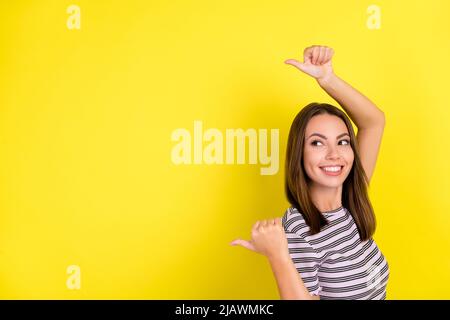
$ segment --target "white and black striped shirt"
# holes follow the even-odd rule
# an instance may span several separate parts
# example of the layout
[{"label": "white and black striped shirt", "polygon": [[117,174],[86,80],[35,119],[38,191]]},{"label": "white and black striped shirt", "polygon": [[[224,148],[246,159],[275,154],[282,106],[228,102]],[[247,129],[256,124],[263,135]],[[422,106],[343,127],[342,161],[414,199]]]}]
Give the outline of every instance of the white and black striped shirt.
[{"label": "white and black striped shirt", "polygon": [[303,217],[294,206],[287,209],[282,219],[282,223],[287,237],[290,255],[305,285],[311,294],[320,296],[323,300],[327,299],[386,300],[386,288],[389,276],[389,265],[373,239],[361,241],[354,219],[348,210],[342,206],[338,209],[322,213],[329,222],[320,232],[314,235],[310,235],[310,230]]}]

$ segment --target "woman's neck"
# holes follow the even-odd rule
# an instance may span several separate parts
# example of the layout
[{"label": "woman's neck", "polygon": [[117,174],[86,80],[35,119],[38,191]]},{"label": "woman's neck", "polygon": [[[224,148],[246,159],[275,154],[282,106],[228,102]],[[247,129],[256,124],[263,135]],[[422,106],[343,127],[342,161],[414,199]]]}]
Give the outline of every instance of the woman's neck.
[{"label": "woman's neck", "polygon": [[325,212],[334,210],[342,206],[342,185],[338,187],[332,188],[334,187],[327,187],[315,185],[311,185],[309,190],[311,198],[314,204],[320,212]]}]

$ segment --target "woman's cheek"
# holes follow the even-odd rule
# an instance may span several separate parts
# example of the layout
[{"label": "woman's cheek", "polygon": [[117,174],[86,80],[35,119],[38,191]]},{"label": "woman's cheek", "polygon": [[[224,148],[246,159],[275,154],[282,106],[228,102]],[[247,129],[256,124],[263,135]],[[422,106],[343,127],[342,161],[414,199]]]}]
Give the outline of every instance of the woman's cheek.
[{"label": "woman's cheek", "polygon": [[308,176],[310,179],[314,176],[314,172],[311,170],[310,166],[308,166],[306,172]]},{"label": "woman's cheek", "polygon": [[347,168],[347,175],[349,174],[353,166],[354,160],[354,155],[353,151],[350,151],[348,155],[346,156]]},{"label": "woman's cheek", "polygon": [[304,166],[307,175],[311,178],[318,175],[318,170],[319,162],[315,160],[309,159]]},{"label": "woman's cheek", "polygon": [[350,150],[347,155],[346,157],[348,165],[349,164],[350,169],[354,161],[354,154],[353,150]]}]

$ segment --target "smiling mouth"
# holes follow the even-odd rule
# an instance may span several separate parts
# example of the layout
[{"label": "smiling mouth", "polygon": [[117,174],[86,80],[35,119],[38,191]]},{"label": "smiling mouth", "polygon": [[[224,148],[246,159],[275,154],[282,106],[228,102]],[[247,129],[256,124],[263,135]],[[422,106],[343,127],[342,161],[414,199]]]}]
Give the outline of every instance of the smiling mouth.
[{"label": "smiling mouth", "polygon": [[343,170],[342,170],[344,166],[328,166],[324,167],[320,167],[320,168],[325,174],[333,176],[336,176],[342,173]]}]

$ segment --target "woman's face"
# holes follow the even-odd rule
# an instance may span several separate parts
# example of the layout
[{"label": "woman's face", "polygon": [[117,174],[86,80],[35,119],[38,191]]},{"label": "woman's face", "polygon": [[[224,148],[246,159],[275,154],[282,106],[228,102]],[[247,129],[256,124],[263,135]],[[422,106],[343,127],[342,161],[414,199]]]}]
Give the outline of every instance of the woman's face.
[{"label": "woman's face", "polygon": [[338,187],[342,185],[349,173],[353,165],[354,155],[350,142],[350,136],[347,128],[343,120],[336,116],[328,114],[321,114],[311,118],[306,127],[305,136],[303,163],[306,173],[313,183],[327,187]]}]

